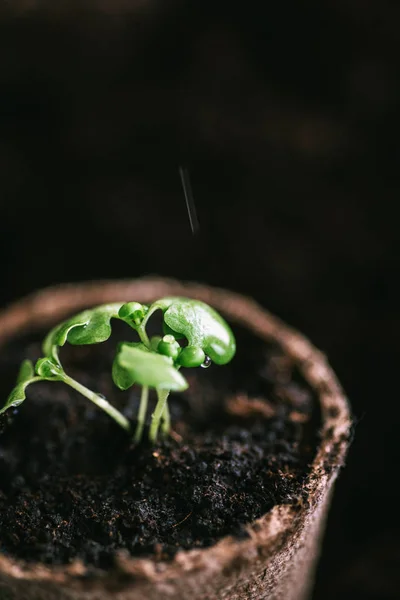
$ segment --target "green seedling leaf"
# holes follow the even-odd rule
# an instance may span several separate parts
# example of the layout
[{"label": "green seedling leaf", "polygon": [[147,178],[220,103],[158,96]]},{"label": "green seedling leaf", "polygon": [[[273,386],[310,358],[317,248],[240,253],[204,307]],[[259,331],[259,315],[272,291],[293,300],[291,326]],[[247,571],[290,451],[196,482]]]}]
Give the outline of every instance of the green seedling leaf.
[{"label": "green seedling leaf", "polygon": [[142,352],[147,352],[151,351],[141,342],[125,342],[118,345],[117,351],[113,361],[112,370],[112,378],[115,384],[119,389],[124,390],[128,389],[135,383],[135,379],[131,371],[121,366],[120,361],[120,354],[123,350],[124,346],[128,346],[134,348],[136,348]]},{"label": "green seedling leaf", "polygon": [[135,383],[153,388],[176,391],[181,391],[187,389],[188,383],[179,371],[174,367],[172,358],[161,355],[151,351],[141,343],[122,343],[119,347],[113,365],[112,372],[112,376],[115,383],[120,389],[126,389],[130,387]]},{"label": "green seedling leaf", "polygon": [[120,304],[111,304],[109,305],[104,305],[90,311],[90,314],[88,322],[82,326],[77,325],[70,328],[67,335],[67,341],[72,344],[77,345],[81,345],[99,343],[107,340],[111,334],[111,318],[117,318]]},{"label": "green seedling leaf", "polygon": [[60,364],[52,358],[44,357],[37,360],[35,367],[35,373],[43,379],[48,380],[61,380],[64,378],[65,374]]},{"label": "green seedling leaf", "polygon": [[57,351],[57,347],[63,346],[67,341],[74,345],[81,345],[99,343],[107,340],[111,334],[111,326],[110,322],[111,318],[118,318],[118,312],[123,303],[116,303],[101,306],[81,312],[50,331],[43,343],[43,352],[48,356],[53,356],[58,362]]},{"label": "green seedling leaf", "polygon": [[59,381],[63,380],[64,373],[62,367],[52,358],[45,357],[39,359],[34,366],[30,360],[24,360],[21,365],[17,378],[17,384],[12,391],[3,407],[0,410],[0,414],[12,407],[14,408],[20,405],[26,398],[26,389],[28,385],[40,381]]},{"label": "green seedling leaf", "polygon": [[17,384],[9,395],[5,404],[0,410],[0,415],[10,408],[16,408],[25,400],[26,396],[25,391],[27,386],[32,383],[42,379],[39,377],[35,376],[33,363],[29,360],[24,360],[21,365],[17,378]]},{"label": "green seedling leaf", "polygon": [[17,384],[19,384],[29,380],[35,376],[35,372],[33,363],[29,359],[25,359],[21,364],[17,378]]},{"label": "green seedling leaf", "polygon": [[134,327],[138,327],[141,323],[145,315],[148,311],[148,305],[143,305],[137,302],[128,302],[121,306],[118,313],[119,317],[129,323]]},{"label": "green seedling leaf", "polygon": [[6,402],[0,410],[0,414],[4,413],[7,409],[17,407],[24,401],[26,397],[25,390],[28,385],[34,382],[41,380],[41,377],[33,377],[33,378],[25,381],[15,386],[14,388],[8,397]]},{"label": "green seedling leaf", "polygon": [[236,349],[235,338],[228,324],[213,308],[201,301],[178,297],[169,297],[156,302],[164,312],[164,321],[171,330],[186,337],[190,346],[198,347],[202,349],[206,355],[210,357],[213,362],[220,365],[228,363],[234,356]]}]

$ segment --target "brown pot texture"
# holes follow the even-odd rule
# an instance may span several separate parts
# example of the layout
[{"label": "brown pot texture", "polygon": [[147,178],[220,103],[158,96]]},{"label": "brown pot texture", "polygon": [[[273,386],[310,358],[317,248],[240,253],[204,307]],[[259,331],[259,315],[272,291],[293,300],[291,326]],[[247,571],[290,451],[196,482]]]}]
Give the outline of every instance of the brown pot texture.
[{"label": "brown pot texture", "polygon": [[306,380],[318,395],[322,416],[322,425],[320,442],[306,482],[307,500],[301,506],[277,505],[268,513],[247,527],[251,537],[242,540],[226,537],[210,548],[180,551],[171,562],[155,562],[150,559],[126,558],[120,561],[118,570],[85,580],[85,567],[78,564],[65,567],[51,567],[40,564],[27,564],[0,555],[0,598],[6,600],[145,600],[173,599],[178,600],[248,600],[253,599],[286,600],[305,600],[311,592],[326,517],[335,481],[348,449],[351,424],[348,404],[341,388],[324,355],[312,346],[308,340],[273,316],[252,300],[232,292],[193,283],[182,283],[173,280],[146,278],[138,280],[105,281],[63,285],[37,292],[13,304],[0,315],[0,344],[29,330],[52,325],[78,310],[106,302],[136,300],[145,303],[166,295],[183,295],[200,299],[213,306],[232,322],[242,324],[262,339],[276,342],[295,362]]}]

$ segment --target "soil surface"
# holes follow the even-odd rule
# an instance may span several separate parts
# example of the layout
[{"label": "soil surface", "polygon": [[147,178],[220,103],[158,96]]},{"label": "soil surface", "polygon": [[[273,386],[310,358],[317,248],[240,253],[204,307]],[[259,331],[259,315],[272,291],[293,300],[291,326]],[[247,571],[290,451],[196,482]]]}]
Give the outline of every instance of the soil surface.
[{"label": "soil surface", "polygon": [[[173,557],[177,550],[209,546],[225,535],[247,536],[245,524],[261,516],[278,503],[296,503],[302,498],[304,481],[317,444],[320,417],[313,394],[287,357],[276,347],[269,346],[235,326],[238,348],[237,355],[229,366],[184,370],[191,386],[187,392],[170,396],[173,429],[171,437],[153,447],[145,440],[139,447],[132,444],[128,435],[97,407],[62,383],[38,383],[27,389],[27,400],[18,408],[0,418],[0,551],[15,557],[52,564],[64,564],[78,558],[87,564],[100,568],[111,568],[119,550],[124,550],[135,556],[151,555],[161,559]],[[122,393],[114,387],[110,375],[112,353],[119,335],[117,331],[109,342],[92,347],[64,347],[61,356],[65,369],[79,381],[104,395],[134,422],[140,393],[136,387]],[[0,350],[0,395],[2,404],[14,384],[19,365],[23,358],[39,358],[41,335],[33,334]]]}]

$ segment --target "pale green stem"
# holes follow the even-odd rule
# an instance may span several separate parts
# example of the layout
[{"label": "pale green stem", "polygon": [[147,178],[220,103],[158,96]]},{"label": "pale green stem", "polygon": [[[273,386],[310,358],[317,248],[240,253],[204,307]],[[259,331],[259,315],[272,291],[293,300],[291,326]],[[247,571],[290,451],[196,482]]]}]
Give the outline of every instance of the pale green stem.
[{"label": "pale green stem", "polygon": [[149,319],[160,307],[155,304],[153,304],[150,308],[149,310],[144,317],[142,323],[141,322],[141,327],[145,328],[146,325]]},{"label": "pale green stem", "polygon": [[52,352],[53,356],[58,364],[61,365],[60,359],[59,357],[58,348],[57,346],[53,346]]},{"label": "pale green stem", "polygon": [[[162,422],[161,429],[164,436],[166,436],[169,434],[171,427],[171,419],[170,412],[168,404],[168,402],[165,402],[164,413],[163,411],[162,418]],[[176,365],[176,369],[178,370],[180,369],[180,365]]]},{"label": "pale green stem", "polygon": [[145,328],[141,325],[137,330],[138,333],[141,341],[145,346],[149,348],[150,346],[150,342],[146,330],[145,332]]},{"label": "pale green stem", "polygon": [[137,330],[141,340],[147,347],[150,347],[150,342],[147,333],[145,329],[148,321],[152,314],[157,311],[160,307],[156,305],[152,305],[152,306],[147,313],[144,318],[141,324],[138,328]]},{"label": "pale green stem", "polygon": [[143,431],[146,415],[148,400],[149,389],[147,385],[142,387],[141,396],[139,409],[138,416],[138,421],[134,437],[135,442],[139,442],[142,437]]},{"label": "pale green stem", "polygon": [[171,420],[168,402],[165,403],[164,411],[162,415],[162,421],[161,430],[164,436],[167,436],[169,433],[171,425]]},{"label": "pale green stem", "polygon": [[64,382],[90,400],[100,408],[102,409],[120,425],[124,429],[129,432],[131,428],[129,420],[119,411],[110,404],[106,399],[99,396],[67,375],[64,374],[62,378]]},{"label": "pale green stem", "polygon": [[169,393],[169,390],[163,390],[157,389],[157,393],[158,399],[155,409],[152,415],[152,420],[150,428],[149,437],[151,442],[155,443],[157,439],[160,422],[162,415],[163,415]]}]

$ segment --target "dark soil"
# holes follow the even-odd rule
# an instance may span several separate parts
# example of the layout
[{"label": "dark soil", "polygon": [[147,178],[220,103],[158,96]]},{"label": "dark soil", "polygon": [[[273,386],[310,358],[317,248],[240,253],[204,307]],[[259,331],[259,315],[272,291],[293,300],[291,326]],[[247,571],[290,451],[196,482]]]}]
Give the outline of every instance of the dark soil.
[{"label": "dark soil", "polygon": [[[170,558],[180,549],[209,546],[225,535],[247,536],[245,525],[280,503],[297,503],[303,494],[303,483],[316,449],[320,416],[312,393],[291,363],[277,348],[268,346],[236,327],[238,354],[229,366],[185,371],[190,383],[189,391],[169,399],[173,420],[172,437],[153,448],[146,442],[135,448],[126,434],[95,406],[62,384],[41,382],[28,388],[28,401],[0,420],[0,551],[25,560],[61,565],[79,557],[87,564],[102,568],[111,568],[117,551],[125,549],[134,556],[154,555],[158,558]],[[109,376],[111,355],[114,345],[112,341],[93,347],[65,347],[62,356],[65,368],[81,382],[105,395],[134,421],[138,403],[138,389],[120,393],[114,387]],[[0,394],[3,402],[14,384],[19,363],[26,357],[37,358],[40,354],[39,337],[33,335],[2,349],[0,355]]]}]

